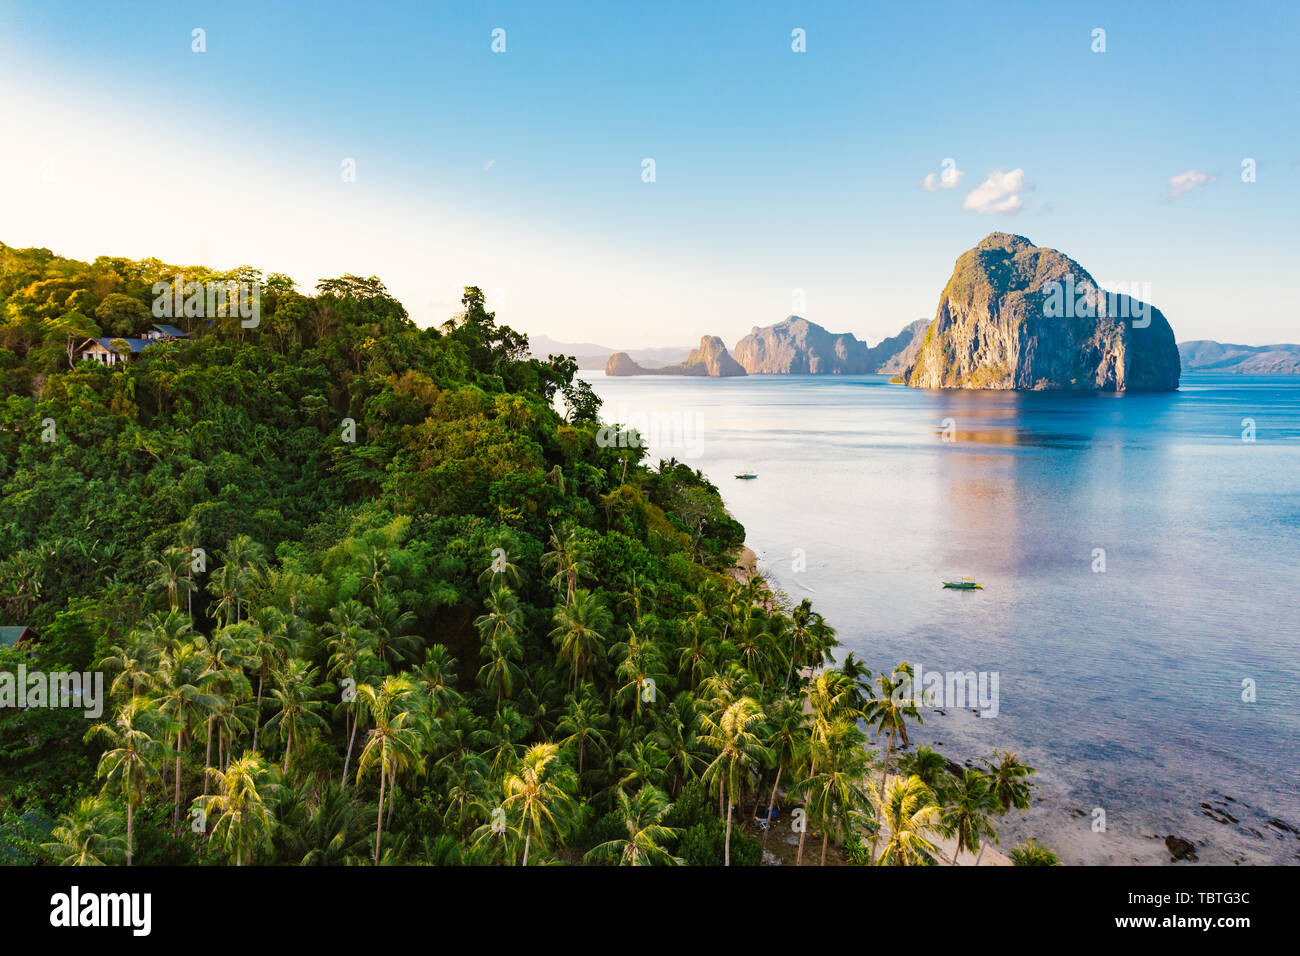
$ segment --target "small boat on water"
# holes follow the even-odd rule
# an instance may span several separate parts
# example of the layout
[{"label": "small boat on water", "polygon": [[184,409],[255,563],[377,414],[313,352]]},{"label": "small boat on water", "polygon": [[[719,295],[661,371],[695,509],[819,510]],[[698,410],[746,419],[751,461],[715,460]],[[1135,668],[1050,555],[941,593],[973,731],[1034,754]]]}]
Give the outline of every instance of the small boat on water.
[{"label": "small boat on water", "polygon": [[952,589],[967,590],[982,589],[982,585],[976,582],[971,578],[964,578],[960,581],[944,581],[941,585],[945,588]]},{"label": "small boat on water", "polygon": [[757,478],[757,474],[739,474],[735,475],[735,479],[748,480],[752,480]]}]

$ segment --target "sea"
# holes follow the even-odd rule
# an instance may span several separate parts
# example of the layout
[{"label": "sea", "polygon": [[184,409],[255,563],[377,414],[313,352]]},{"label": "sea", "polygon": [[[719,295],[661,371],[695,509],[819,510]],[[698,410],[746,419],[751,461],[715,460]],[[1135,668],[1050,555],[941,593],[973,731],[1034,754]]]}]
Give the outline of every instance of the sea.
[{"label": "sea", "polygon": [[[1300,377],[1187,373],[1174,393],[1134,394],[920,390],[889,384],[887,376],[610,377],[583,372],[603,400],[602,419],[636,426],[653,461],[674,457],[702,471],[717,485],[770,583],[795,603],[806,597],[837,631],[841,654],[852,651],[876,671],[907,661],[944,680],[910,736],[960,763],[978,764],[996,749],[1012,751],[1037,768],[1035,804],[997,822],[1002,851],[1032,835],[1074,864],[1168,863],[1171,837],[1191,843],[1197,862],[1213,864],[1300,863]],[[945,590],[942,581],[977,580],[979,590]]]}]

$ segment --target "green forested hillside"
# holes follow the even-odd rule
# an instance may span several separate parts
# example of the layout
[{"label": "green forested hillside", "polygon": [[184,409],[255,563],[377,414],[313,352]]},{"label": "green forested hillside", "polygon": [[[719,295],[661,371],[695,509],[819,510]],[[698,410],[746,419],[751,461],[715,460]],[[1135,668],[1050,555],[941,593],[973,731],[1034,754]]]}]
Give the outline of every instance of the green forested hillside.
[{"label": "green forested hillside", "polygon": [[[728,573],[744,535],[704,476],[675,461],[645,463],[639,449],[597,441],[599,403],[569,359],[528,360],[525,337],[498,323],[476,288],[465,289],[462,312],[438,329],[418,329],[377,278],[339,277],[304,295],[286,278],[103,257],[89,263],[0,246],[0,625],[32,627],[40,637],[0,650],[0,672],[102,671],[111,695],[97,721],[72,708],[0,707],[0,859],[21,863],[757,863],[760,842],[739,829],[781,791],[804,806],[813,839],[854,852],[913,785],[938,815],[946,788],[961,782],[941,768],[875,789],[861,719],[889,742],[917,710],[891,703],[886,688],[900,670],[876,677],[852,660],[809,681],[803,672],[829,659],[834,634],[807,604],[782,610],[757,580],[740,584]],[[245,329],[235,314],[155,319],[153,285],[179,280],[260,282],[260,325]],[[87,338],[135,338],[157,321],[178,325],[190,338],[157,343],[111,368],[78,357]],[[905,820],[877,842],[882,862],[928,861],[922,819],[913,840]],[[1024,804],[1022,772],[996,767],[1011,789],[975,802],[980,819]]]}]

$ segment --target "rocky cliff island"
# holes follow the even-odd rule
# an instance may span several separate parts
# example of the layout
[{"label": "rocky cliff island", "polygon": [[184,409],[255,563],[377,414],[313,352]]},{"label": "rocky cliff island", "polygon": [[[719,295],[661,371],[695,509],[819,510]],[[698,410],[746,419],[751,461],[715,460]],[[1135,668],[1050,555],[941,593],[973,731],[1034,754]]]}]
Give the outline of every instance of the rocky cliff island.
[{"label": "rocky cliff island", "polygon": [[670,375],[724,377],[746,375],[746,370],[731,356],[719,336],[702,336],[699,347],[692,350],[684,362],[652,369],[643,367],[637,363],[625,352],[619,352],[612,355],[606,364],[605,375],[612,376],[654,375]]},{"label": "rocky cliff island", "polygon": [[1148,303],[1126,295],[1104,291],[1078,263],[1054,249],[1037,247],[1024,237],[995,232],[959,257],[915,357],[898,379],[909,386],[927,388],[1108,391],[1170,391],[1178,388],[1181,366],[1173,331],[1162,313]]}]

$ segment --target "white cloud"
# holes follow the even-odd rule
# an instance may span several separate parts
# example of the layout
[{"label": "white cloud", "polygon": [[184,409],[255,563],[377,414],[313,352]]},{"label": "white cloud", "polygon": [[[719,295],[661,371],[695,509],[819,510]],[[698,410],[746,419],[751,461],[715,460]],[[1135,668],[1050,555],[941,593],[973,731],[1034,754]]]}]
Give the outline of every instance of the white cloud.
[{"label": "white cloud", "polygon": [[1189,170],[1168,179],[1169,193],[1164,197],[1166,201],[1170,200],[1208,182],[1217,182],[1217,177],[1197,170]]},{"label": "white cloud", "polygon": [[1007,173],[996,171],[990,173],[987,179],[967,195],[962,207],[983,214],[1012,213],[1018,212],[1024,205],[1018,194],[1027,189],[1024,183],[1023,169],[1018,168]]},{"label": "white cloud", "polygon": [[922,186],[925,190],[933,192],[943,189],[955,188],[964,176],[965,172],[957,168],[954,161],[950,159],[946,159],[943,164],[943,170],[940,174],[931,173],[927,174],[922,181]]}]

